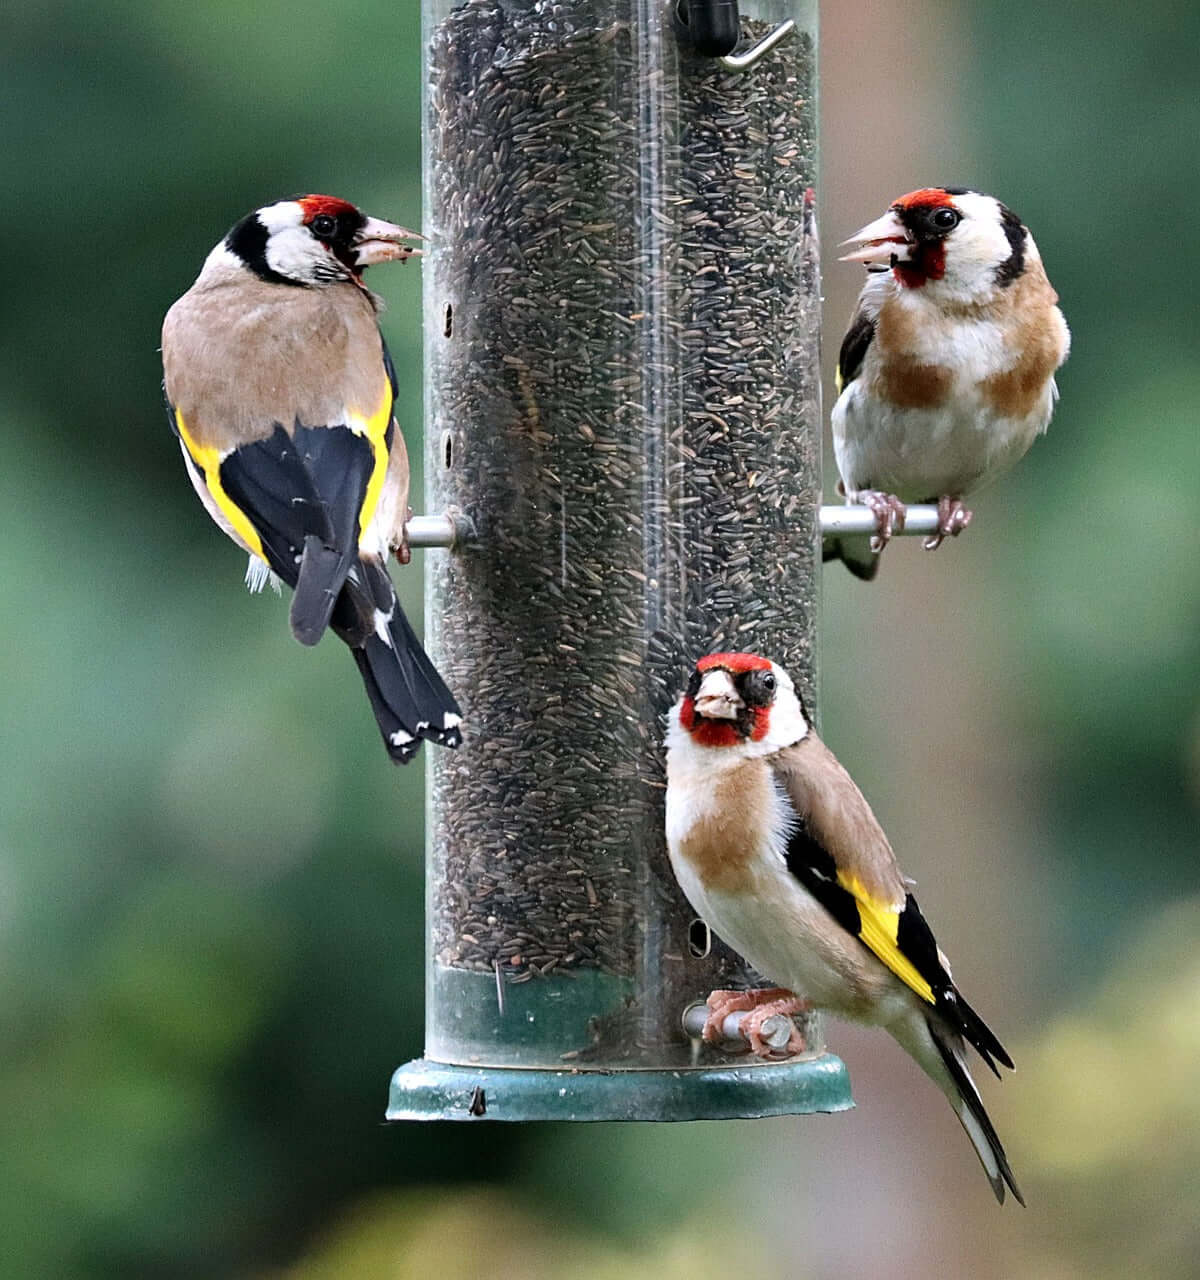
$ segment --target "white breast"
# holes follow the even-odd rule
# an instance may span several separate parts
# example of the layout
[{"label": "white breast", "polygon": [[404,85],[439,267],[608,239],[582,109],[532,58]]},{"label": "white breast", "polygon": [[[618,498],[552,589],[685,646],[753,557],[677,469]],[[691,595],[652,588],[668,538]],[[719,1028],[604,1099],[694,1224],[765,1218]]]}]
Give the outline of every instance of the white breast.
[{"label": "white breast", "polygon": [[853,1017],[864,1016],[866,989],[874,997],[882,966],[872,960],[857,940],[849,936],[786,868],[785,846],[795,821],[789,801],[777,784],[772,784],[772,821],[757,833],[745,833],[758,844],[737,892],[705,886],[691,862],[682,855],[682,845],[695,826],[711,818],[715,790],[711,778],[673,755],[667,795],[668,852],[677,880],[691,905],[721,939],[744,957],[768,982],[791,989],[818,1007]]},{"label": "white breast", "polygon": [[952,381],[942,402],[933,408],[899,408],[885,395],[883,345],[878,335],[867,349],[859,376],[844,389],[831,414],[836,460],[849,499],[866,487],[892,492],[908,503],[946,496],[963,497],[988,484],[1016,463],[1050,422],[1055,393],[1052,378],[1029,414],[1017,419],[1000,413],[981,392],[981,385],[996,374],[1012,368],[1019,351],[1010,318],[948,312],[922,290],[905,290],[888,279],[870,286],[870,312],[885,321],[890,307],[893,324],[903,331],[904,358],[916,365],[935,366],[948,371]]},{"label": "white breast", "polygon": [[973,384],[961,378],[947,404],[933,409],[898,409],[872,393],[867,382],[861,378],[850,385],[836,404],[832,417],[836,463],[850,499],[865,487],[894,493],[906,502],[932,501],[943,495],[963,497],[989,484],[1018,462],[1049,422],[1053,405],[1053,383],[1049,383],[1037,411],[1022,420],[997,415],[980,397]]}]

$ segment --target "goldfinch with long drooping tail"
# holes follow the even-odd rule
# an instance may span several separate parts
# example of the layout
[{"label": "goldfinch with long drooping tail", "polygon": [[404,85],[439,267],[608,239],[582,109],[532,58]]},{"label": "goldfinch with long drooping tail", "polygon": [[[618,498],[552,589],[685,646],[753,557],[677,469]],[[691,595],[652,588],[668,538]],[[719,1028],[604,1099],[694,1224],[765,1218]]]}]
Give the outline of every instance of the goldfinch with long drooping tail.
[{"label": "goldfinch with long drooping tail", "polygon": [[410,559],[405,535],[409,473],[405,443],[393,415],[396,374],[377,322],[378,300],[362,282],[366,266],[412,257],[414,233],[366,215],[344,200],[313,194],[267,205],[241,219],[209,255],[196,282],[167,312],[162,337],[165,397],[191,480],[213,521],[251,556],[247,584],[259,588],[273,575],[293,589],[290,623],[297,640],[311,646],[331,627],[352,649],[389,754],[400,763],[412,758],[424,739],[454,747],[460,743],[460,709],[418,641],[398,602],[385,564],[393,549],[402,563]]},{"label": "goldfinch with long drooping tail", "polygon": [[[759,993],[713,992],[706,1038],[716,1038],[730,1010],[760,1005],[759,1014],[811,1007],[887,1029],[944,1092],[978,1153],[998,1200],[1004,1202],[1006,1186],[1021,1200],[1009,1163],[965,1062],[964,1041],[973,1045],[990,1068],[1014,1065],[1006,1051],[958,991],[883,832],[857,786],[816,734],[787,673],[762,656],[724,652],[701,659],[670,715],[667,742],[666,832],[671,866],[690,903],[711,928],[779,988]],[[741,1024],[754,1044],[752,1016]]]},{"label": "goldfinch with long drooping tail", "polygon": [[858,247],[840,260],[866,263],[870,272],[838,355],[838,397],[832,412],[834,448],[845,500],[867,504],[875,514],[877,530],[869,555],[841,556],[858,576],[874,577],[880,552],[904,520],[905,503],[938,503],[939,531],[924,543],[929,550],[962,531],[972,518],[962,501],[1014,465],[1048,426],[1057,396],[1054,374],[1069,352],[1069,332],[1032,237],[1018,216],[993,197],[964,189],[937,187],[910,192],[844,243]]}]

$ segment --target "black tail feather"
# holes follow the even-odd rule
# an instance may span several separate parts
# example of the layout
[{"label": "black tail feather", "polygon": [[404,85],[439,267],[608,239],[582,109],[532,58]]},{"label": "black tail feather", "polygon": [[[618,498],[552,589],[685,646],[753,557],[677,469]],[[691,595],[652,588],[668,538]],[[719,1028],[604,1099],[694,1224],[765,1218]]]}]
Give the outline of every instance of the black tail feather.
[{"label": "black tail feather", "polygon": [[325,544],[319,536],[306,535],[290,610],[290,621],[293,634],[300,643],[311,646],[317,644],[328,626],[348,573],[357,560],[357,551],[346,552]]},{"label": "black tail feather", "polygon": [[355,628],[338,626],[338,633],[350,644],[388,752],[400,764],[413,758],[424,739],[449,748],[461,745],[460,708],[418,640],[397,599],[385,568],[377,560],[360,560],[356,583],[348,582],[343,598],[353,594],[359,598],[339,604],[334,624],[364,617],[366,597],[373,603],[378,621],[365,636]]},{"label": "black tail feather", "polygon": [[1000,1073],[993,1058],[1011,1070],[1015,1068],[1012,1059],[994,1034],[962,996],[956,991],[955,1008],[957,1016],[958,1029],[966,1040],[975,1048],[991,1071],[1000,1079]]},{"label": "black tail feather", "polygon": [[[1004,1203],[1006,1185],[1018,1202],[1024,1207],[1025,1201],[1015,1181],[1005,1150],[987,1113],[977,1089],[953,1041],[934,1019],[926,1020],[934,1043],[958,1092],[981,1132],[998,1167],[999,1175],[995,1176],[985,1168],[998,1201]],[[1000,1050],[1001,1061],[1007,1060],[1007,1056],[996,1041],[994,1046]],[[1011,1066],[1011,1060],[1005,1064]]]}]

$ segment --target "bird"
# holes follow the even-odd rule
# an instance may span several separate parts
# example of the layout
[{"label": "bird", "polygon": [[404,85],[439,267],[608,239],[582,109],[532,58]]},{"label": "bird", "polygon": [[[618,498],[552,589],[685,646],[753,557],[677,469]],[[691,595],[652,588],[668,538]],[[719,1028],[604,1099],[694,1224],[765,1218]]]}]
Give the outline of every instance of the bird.
[{"label": "bird", "polygon": [[410,560],[407,537],[409,466],[404,439],[393,414],[397,374],[377,321],[381,302],[362,281],[367,266],[413,257],[419,234],[366,214],[339,197],[311,194],[272,202],[242,217],[209,253],[195,282],[167,311],[161,335],[166,410],[193,486],[213,521],[250,556],[246,584],[253,590],[281,582],[291,588],[290,629],[302,644],[315,645],[329,628],[351,648],[389,756],[399,764],[411,760],[424,740],[455,748],[462,740],[460,708],[411,628],[394,591],[386,564],[392,551],[402,564]]},{"label": "bird", "polygon": [[669,715],[666,743],[665,827],[669,861],[685,897],[708,926],[776,987],[748,992],[715,991],[709,995],[704,1040],[719,1041],[725,1018],[736,1009],[749,1010],[740,1026],[757,1054],[768,1052],[758,1032],[769,1015],[811,1008],[886,1029],[945,1094],[968,1135],[1000,1203],[1007,1189],[1023,1204],[1009,1161],[965,1061],[966,1042],[998,1076],[997,1062],[1011,1069],[1013,1060],[961,993],[871,808],[850,776],[818,735],[790,676],[773,661],[753,653],[715,653],[700,659]]},{"label": "bird", "polygon": [[842,245],[856,246],[839,260],[865,263],[869,272],[839,351],[836,398],[831,417],[840,491],[848,502],[868,505],[877,524],[868,550],[834,539],[824,558],[842,558],[857,576],[872,579],[887,541],[904,526],[907,503],[937,503],[938,529],[924,544],[930,551],[967,527],[973,517],[962,501],[1011,468],[1048,427],[1058,394],[1054,374],[1068,356],[1071,336],[1033,238],[1021,219],[995,197],[961,187],[929,187],[907,193]]}]

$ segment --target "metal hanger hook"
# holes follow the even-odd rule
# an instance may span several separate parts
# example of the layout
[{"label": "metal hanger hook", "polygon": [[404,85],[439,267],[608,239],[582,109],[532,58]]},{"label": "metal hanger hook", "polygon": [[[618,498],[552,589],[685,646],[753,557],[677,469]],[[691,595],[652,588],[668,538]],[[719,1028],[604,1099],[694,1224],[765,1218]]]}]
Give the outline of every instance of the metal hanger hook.
[{"label": "metal hanger hook", "polygon": [[755,45],[742,53],[732,53],[722,57],[718,60],[726,67],[733,70],[743,70],[752,66],[793,32],[796,26],[794,19],[787,19]]}]

